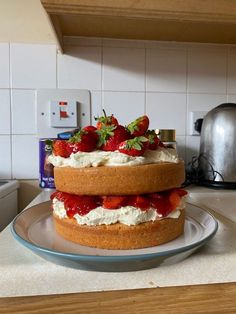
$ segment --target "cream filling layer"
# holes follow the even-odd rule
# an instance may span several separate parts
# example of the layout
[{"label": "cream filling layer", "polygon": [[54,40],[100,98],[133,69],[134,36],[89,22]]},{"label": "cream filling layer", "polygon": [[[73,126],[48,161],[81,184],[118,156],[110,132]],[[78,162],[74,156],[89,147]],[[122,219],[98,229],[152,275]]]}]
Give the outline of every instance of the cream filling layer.
[{"label": "cream filling layer", "polygon": [[[82,216],[78,214],[75,214],[74,217],[79,225],[88,225],[92,226],[101,225],[108,225],[116,223],[121,223],[127,225],[136,225],[144,222],[153,221],[159,220],[167,218],[177,219],[180,215],[181,209],[185,208],[185,198],[183,197],[179,206],[166,217],[162,217],[162,215],[158,214],[155,208],[151,208],[145,212],[140,209],[132,206],[127,206],[112,210],[110,209],[106,209],[100,206],[92,210],[87,214]],[[53,201],[53,210],[55,215],[62,219],[68,217],[65,210],[64,203],[54,198]]]},{"label": "cream filling layer", "polygon": [[48,157],[48,161],[52,164],[57,167],[65,167],[67,166],[75,168],[97,167],[102,166],[130,166],[146,164],[164,162],[178,163],[179,159],[176,150],[171,148],[159,148],[155,150],[147,150],[143,156],[135,157],[124,154],[117,151],[113,152],[111,151],[107,151],[109,152],[98,150],[87,153],[88,152],[82,152],[72,153],[69,158],[64,158],[60,156],[54,156],[53,154]]}]

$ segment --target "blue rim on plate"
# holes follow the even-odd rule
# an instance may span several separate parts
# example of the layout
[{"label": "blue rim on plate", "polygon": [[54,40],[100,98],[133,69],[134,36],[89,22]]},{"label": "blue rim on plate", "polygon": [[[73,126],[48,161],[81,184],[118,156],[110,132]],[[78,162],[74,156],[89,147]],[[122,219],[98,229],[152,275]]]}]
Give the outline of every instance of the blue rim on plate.
[{"label": "blue rim on plate", "polygon": [[[209,213],[201,208],[187,203],[186,210],[186,228],[184,236],[186,239],[180,237],[166,244],[152,248],[120,251],[116,250],[102,250],[89,248],[90,254],[83,253],[85,247],[76,244],[72,244],[57,235],[51,224],[52,216],[51,218],[50,201],[48,201],[29,208],[20,213],[13,221],[11,225],[11,230],[15,239],[41,257],[54,263],[70,267],[89,270],[102,271],[134,271],[142,269],[146,269],[156,267],[162,265],[169,265],[181,261],[207,242],[214,236],[218,228],[218,224],[214,217]],[[58,242],[71,244],[75,249],[80,248],[75,252],[70,252],[64,249],[64,251],[58,249],[54,249],[55,243],[51,245],[45,242],[46,237],[59,237]],[[41,242],[45,243],[41,246],[37,240],[32,241],[29,235],[31,231],[35,240],[36,234],[41,236]],[[192,233],[197,232],[194,240],[191,242]],[[45,220],[50,223],[48,227],[45,227]],[[204,221],[208,221],[208,225],[204,225]],[[45,232],[41,234],[41,227]],[[192,228],[191,233],[187,230]],[[186,243],[187,236],[189,244]]]}]

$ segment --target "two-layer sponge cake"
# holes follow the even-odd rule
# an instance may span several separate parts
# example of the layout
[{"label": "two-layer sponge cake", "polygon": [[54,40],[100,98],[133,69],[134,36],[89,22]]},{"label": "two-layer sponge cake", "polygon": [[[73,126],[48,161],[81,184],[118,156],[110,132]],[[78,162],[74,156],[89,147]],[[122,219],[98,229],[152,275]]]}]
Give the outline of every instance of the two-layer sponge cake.
[{"label": "two-layer sponge cake", "polygon": [[140,117],[126,127],[120,125],[114,116],[106,116],[98,118],[96,127],[90,126],[83,128],[69,140],[57,140],[53,142],[53,153],[48,159],[54,166],[54,178],[57,191],[52,195],[53,218],[56,230],[65,239],[87,246],[109,249],[129,249],[151,247],[170,241],[181,235],[184,229],[185,215],[185,204],[184,197],[187,193],[180,188],[185,179],[184,163],[178,157],[175,149],[166,148],[159,140],[155,132],[148,129],[149,120],[147,116]]}]

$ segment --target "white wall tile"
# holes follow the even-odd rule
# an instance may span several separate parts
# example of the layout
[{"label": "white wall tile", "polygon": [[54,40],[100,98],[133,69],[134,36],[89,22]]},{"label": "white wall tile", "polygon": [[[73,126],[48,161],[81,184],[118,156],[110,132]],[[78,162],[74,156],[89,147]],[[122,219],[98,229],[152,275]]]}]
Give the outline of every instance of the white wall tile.
[{"label": "white wall tile", "polygon": [[186,49],[147,49],[146,56],[146,91],[172,92],[186,92],[186,68],[187,64],[186,55]]},{"label": "white wall tile", "polygon": [[12,174],[13,178],[20,179],[37,179],[39,175],[39,148],[38,140],[36,136],[30,135],[12,135]]},{"label": "white wall tile", "polygon": [[92,91],[91,94],[91,121],[92,125],[96,125],[96,121],[95,121],[94,117],[97,117],[102,115],[102,92],[100,91]]},{"label": "white wall tile", "polygon": [[200,149],[200,137],[198,136],[187,136],[186,139],[186,164],[192,161],[192,157],[197,156],[199,155]]},{"label": "white wall tile", "polygon": [[129,92],[103,92],[103,107],[108,115],[114,114],[114,115],[118,120],[120,124],[124,125],[128,124],[140,116],[144,115],[145,101],[145,93]]},{"label": "white wall tile", "polygon": [[176,129],[176,136],[185,135],[186,129],[186,94],[166,93],[147,93],[146,98],[146,112],[150,119],[151,120],[150,127],[154,129],[158,128],[159,129]]},{"label": "white wall tile", "polygon": [[186,137],[184,136],[177,136],[176,139],[177,144],[177,148],[178,156],[185,161],[186,159]]},{"label": "white wall tile", "polygon": [[[38,178],[38,141],[35,135],[35,114],[34,89],[43,88],[49,88],[87,89],[91,91],[91,121],[95,125],[94,116],[101,115],[103,107],[108,114],[114,114],[122,124],[126,124],[145,113],[150,117],[150,128],[175,128],[177,132],[177,146],[180,156],[188,162],[192,156],[198,156],[200,136],[186,136],[189,132],[189,111],[208,111],[220,104],[227,101],[236,103],[236,48],[223,45],[194,44],[148,41],[77,38],[67,38],[67,44],[65,54],[56,56],[56,45],[0,43],[0,143],[5,150],[7,154],[0,154],[0,178],[11,178],[13,173],[13,177],[20,179]],[[30,163],[25,159],[26,154],[30,156]],[[10,93],[12,93],[12,102],[10,108]],[[13,159],[11,165],[11,148]],[[227,56],[229,60],[227,68]]]},{"label": "white wall tile", "polygon": [[7,43],[0,43],[0,88],[9,88],[10,86],[10,74],[9,70],[10,66],[9,55],[9,44]]},{"label": "white wall tile", "polygon": [[[1,149],[0,158],[0,179],[11,179],[11,139],[10,135],[0,135],[0,145]],[[4,154],[3,152],[4,150]]]},{"label": "white wall tile", "polygon": [[236,94],[229,94],[227,98],[227,102],[236,103]]},{"label": "white wall tile", "polygon": [[126,48],[144,48],[145,46],[145,41],[141,40],[129,39],[122,39],[102,38],[102,45],[105,47],[109,47]]},{"label": "white wall tile", "polygon": [[78,47],[66,46],[66,53],[62,55],[58,55],[58,87],[61,88],[90,89],[88,90],[101,90],[101,47]]},{"label": "white wall tile", "polygon": [[12,134],[36,134],[36,118],[35,91],[33,90],[12,90],[12,100],[11,98],[12,104]]},{"label": "white wall tile", "polygon": [[0,89],[0,134],[10,134],[11,132],[11,126],[10,107],[10,90],[6,89]]},{"label": "white wall tile", "polygon": [[131,48],[115,48],[103,47],[103,90],[118,91],[145,91],[145,49]]},{"label": "white wall tile", "polygon": [[236,48],[234,47],[230,47],[229,51],[228,68],[228,75],[227,88],[227,92],[232,94],[236,94]]},{"label": "white wall tile", "polygon": [[213,94],[188,94],[187,97],[187,120],[188,128],[187,133],[190,134],[190,113],[193,111],[203,111],[207,112],[221,104],[226,102],[227,100],[227,95]]},{"label": "white wall tile", "polygon": [[12,88],[56,88],[56,45],[25,44],[11,44],[10,48],[11,64],[11,84]]},{"label": "white wall tile", "polygon": [[199,48],[190,48],[188,51],[188,92],[211,93],[226,93],[226,84],[227,62],[227,48]]}]

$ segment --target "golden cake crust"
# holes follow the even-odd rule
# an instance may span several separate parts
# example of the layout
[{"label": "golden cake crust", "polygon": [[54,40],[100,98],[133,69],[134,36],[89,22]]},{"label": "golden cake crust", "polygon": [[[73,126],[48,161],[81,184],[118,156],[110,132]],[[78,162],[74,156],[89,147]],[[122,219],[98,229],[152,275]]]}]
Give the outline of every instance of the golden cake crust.
[{"label": "golden cake crust", "polygon": [[185,179],[184,162],[181,161],[177,163],[170,163],[164,162],[156,164],[150,164],[134,166],[113,166],[107,167],[103,166],[99,167],[82,168],[62,167],[54,167],[54,177],[56,189],[63,192],[80,195],[132,195],[158,192],[181,186]]},{"label": "golden cake crust", "polygon": [[54,224],[57,233],[67,240],[83,245],[92,247],[108,249],[135,249],[156,246],[170,241],[176,238],[182,234],[184,230],[185,210],[182,208],[180,216],[176,219],[170,218],[166,218],[158,221],[142,223],[134,226],[129,226],[119,223],[108,225],[93,226],[79,225],[75,219],[65,218],[61,219],[53,213]]}]

